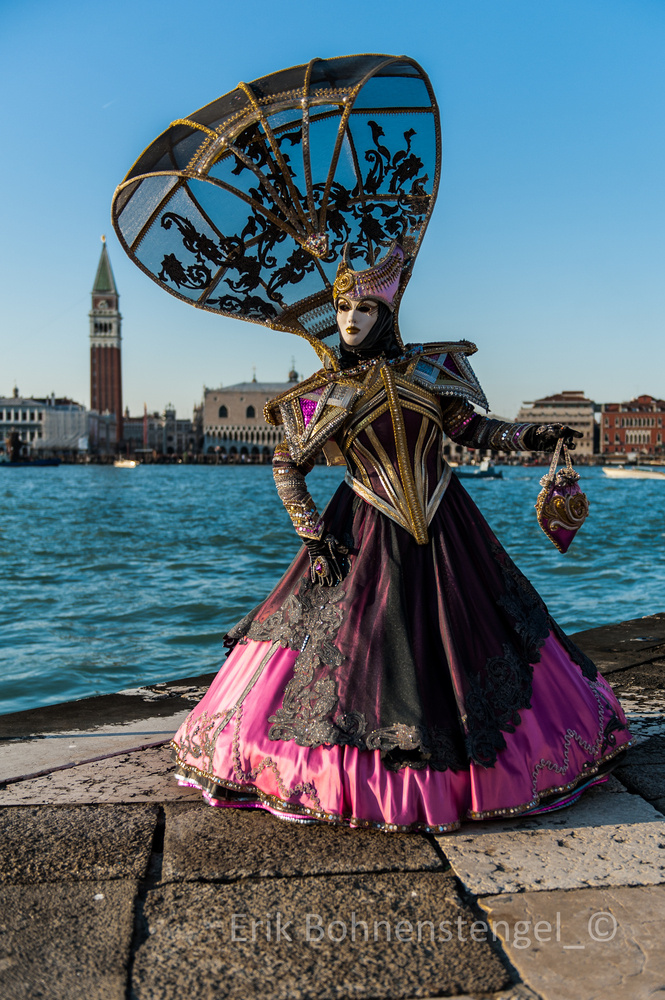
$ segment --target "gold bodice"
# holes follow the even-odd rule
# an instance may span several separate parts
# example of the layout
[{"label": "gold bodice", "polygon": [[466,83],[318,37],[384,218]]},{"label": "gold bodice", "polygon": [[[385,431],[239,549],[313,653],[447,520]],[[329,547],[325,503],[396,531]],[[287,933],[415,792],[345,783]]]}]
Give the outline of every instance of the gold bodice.
[{"label": "gold bodice", "polygon": [[428,541],[428,525],[436,510],[450,478],[450,469],[442,457],[442,439],[443,433],[441,407],[437,398],[383,362],[373,371],[373,383],[357,403],[337,436],[340,449],[347,463],[346,481],[357,494],[411,533],[420,545]]},{"label": "gold bodice", "polygon": [[429,525],[450,480],[451,471],[443,457],[444,418],[440,399],[445,398],[446,408],[471,400],[485,404],[485,399],[465,356],[475,350],[472,344],[432,344],[410,349],[398,360],[374,359],[348,371],[322,371],[266,405],[266,418],[274,423],[283,423],[291,459],[300,466],[323,448],[329,463],[347,465],[346,482],[362,498],[409,532],[419,544],[427,544]]}]

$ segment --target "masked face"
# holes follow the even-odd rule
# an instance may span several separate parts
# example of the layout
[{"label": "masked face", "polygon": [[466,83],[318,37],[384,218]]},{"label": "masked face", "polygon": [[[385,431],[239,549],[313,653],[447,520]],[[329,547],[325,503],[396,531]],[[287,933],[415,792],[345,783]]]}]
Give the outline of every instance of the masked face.
[{"label": "masked face", "polygon": [[342,295],[337,301],[337,323],[341,337],[345,345],[350,348],[358,347],[364,341],[376,322],[378,314],[378,305],[376,301],[368,298],[354,299]]}]

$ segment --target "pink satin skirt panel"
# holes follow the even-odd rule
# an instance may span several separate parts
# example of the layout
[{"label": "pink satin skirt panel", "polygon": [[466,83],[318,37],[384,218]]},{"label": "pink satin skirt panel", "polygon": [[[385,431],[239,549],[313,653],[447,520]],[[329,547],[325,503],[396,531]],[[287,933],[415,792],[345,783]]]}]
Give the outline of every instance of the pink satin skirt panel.
[{"label": "pink satin skirt panel", "polygon": [[467,769],[456,771],[406,767],[396,771],[385,768],[379,752],[338,745],[300,746],[295,741],[269,740],[270,718],[279,708],[298,653],[267,642],[250,641],[236,646],[203,699],[179,729],[173,741],[179,781],[202,788],[211,804],[266,808],[277,814],[395,830],[453,830],[463,821],[518,814],[536,805],[544,795],[565,792],[590,780],[631,738],[626,728],[607,732],[607,723],[614,715],[625,724],[625,717],[608,683],[600,676],[594,681],[586,679],[552,634],[542,647],[540,662],[534,665],[532,706],[520,712],[521,721],[513,733],[506,733],[506,746],[498,754],[495,766],[485,768],[471,761]]}]

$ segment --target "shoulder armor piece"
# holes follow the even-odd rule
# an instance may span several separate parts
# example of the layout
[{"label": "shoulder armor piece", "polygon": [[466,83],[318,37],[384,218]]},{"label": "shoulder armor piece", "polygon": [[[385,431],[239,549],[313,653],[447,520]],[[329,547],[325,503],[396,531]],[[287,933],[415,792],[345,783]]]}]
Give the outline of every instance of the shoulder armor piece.
[{"label": "shoulder armor piece", "polygon": [[321,386],[327,384],[329,378],[326,372],[322,369],[270,400],[264,405],[264,415],[266,422],[276,426],[283,423],[280,407],[282,403],[287,402]]},{"label": "shoulder armor piece", "polygon": [[274,424],[283,424],[287,443],[292,457],[296,463],[300,464],[320,450],[342,425],[364,390],[363,384],[356,380],[340,378],[340,374],[319,371],[306,380],[267,403],[264,411],[267,421]]},{"label": "shoulder armor piece", "polygon": [[468,356],[475,353],[477,349],[473,343],[466,341],[457,342],[437,342],[419,345],[409,345],[410,358],[405,375],[416,383],[434,394],[446,397],[461,398],[477,404],[487,410],[488,402],[480,384],[468,360]]}]

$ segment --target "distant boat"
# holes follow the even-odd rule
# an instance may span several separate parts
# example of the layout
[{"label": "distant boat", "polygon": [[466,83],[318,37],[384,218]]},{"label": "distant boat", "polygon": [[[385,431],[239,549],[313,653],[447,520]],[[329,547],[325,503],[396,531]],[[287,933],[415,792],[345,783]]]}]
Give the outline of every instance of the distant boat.
[{"label": "distant boat", "polygon": [[636,479],[665,480],[665,471],[647,466],[610,466],[601,468],[604,474],[610,478],[623,479]]},{"label": "distant boat", "polygon": [[137,461],[129,459],[118,459],[113,462],[115,468],[135,468],[140,464]]},{"label": "distant boat", "polygon": [[503,479],[503,470],[491,465],[488,459],[483,459],[478,466],[466,465],[468,466],[454,466],[453,471],[458,478],[487,479]]}]

